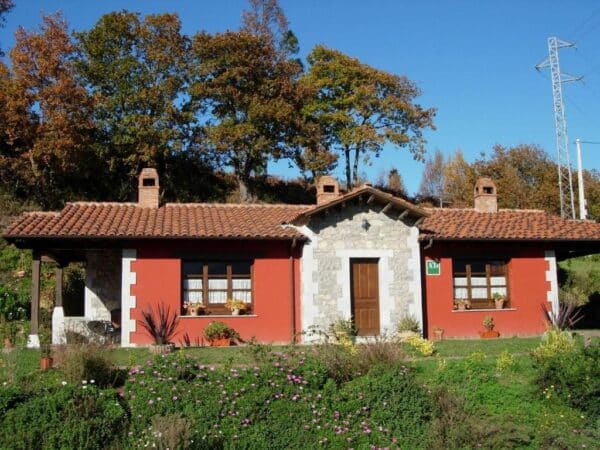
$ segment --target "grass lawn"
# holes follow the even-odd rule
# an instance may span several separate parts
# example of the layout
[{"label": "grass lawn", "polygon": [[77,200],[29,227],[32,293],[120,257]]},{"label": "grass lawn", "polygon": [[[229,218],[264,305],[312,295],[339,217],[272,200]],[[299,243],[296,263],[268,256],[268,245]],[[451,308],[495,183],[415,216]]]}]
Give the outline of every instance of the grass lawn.
[{"label": "grass lawn", "polygon": [[443,357],[465,357],[475,352],[483,352],[487,355],[499,355],[502,351],[506,350],[513,354],[519,354],[528,352],[540,344],[540,337],[531,337],[529,338],[511,338],[489,339],[455,340],[446,340],[434,343],[437,351],[437,355]]}]

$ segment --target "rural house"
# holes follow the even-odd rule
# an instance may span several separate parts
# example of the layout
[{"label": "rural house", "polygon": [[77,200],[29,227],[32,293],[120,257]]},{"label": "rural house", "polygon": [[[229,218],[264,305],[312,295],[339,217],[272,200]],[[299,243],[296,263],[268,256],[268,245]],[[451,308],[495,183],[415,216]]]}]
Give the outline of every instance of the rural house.
[{"label": "rural house", "polygon": [[[159,177],[155,169],[143,169],[139,178],[137,203],[69,202],[61,212],[33,212],[22,215],[5,231],[5,238],[19,247],[33,249],[32,318],[29,346],[38,346],[39,284],[41,262],[56,264],[56,302],[52,318],[54,343],[63,343],[66,329],[88,334],[90,322],[118,324],[122,346],[144,345],[152,342],[139,323],[142,311],[162,303],[180,315],[178,338],[200,343],[204,327],[213,320],[221,320],[238,331],[243,339],[279,343],[310,340],[299,333],[315,325],[322,328],[339,319],[353,318],[360,337],[391,333],[399,320],[407,314],[419,319],[427,336],[437,327],[443,328],[447,337],[476,337],[484,315],[492,315],[502,336],[539,334],[545,329],[544,308],[558,308],[557,259],[600,252],[600,225],[592,221],[573,221],[535,210],[498,210],[496,188],[490,179],[480,179],[475,187],[474,209],[426,209],[366,185],[342,194],[335,179],[326,175],[318,181],[316,205],[218,204],[159,204]],[[85,262],[86,273],[83,315],[71,316],[62,301],[62,267],[73,261]],[[250,306],[246,314],[234,315],[225,307],[227,299],[238,298]],[[202,303],[202,314],[189,315],[189,305]],[[498,309],[495,300],[502,297],[502,303]]]}]

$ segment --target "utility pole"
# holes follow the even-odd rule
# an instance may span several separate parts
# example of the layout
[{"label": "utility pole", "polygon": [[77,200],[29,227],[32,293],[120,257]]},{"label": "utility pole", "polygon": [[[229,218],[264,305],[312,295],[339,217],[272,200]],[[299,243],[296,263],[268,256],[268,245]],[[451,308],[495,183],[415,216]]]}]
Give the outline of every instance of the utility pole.
[{"label": "utility pole", "polygon": [[575,142],[576,142],[577,158],[578,182],[578,198],[580,219],[584,221],[587,217],[587,211],[584,194],[584,184],[582,170],[581,140],[578,137]]},{"label": "utility pole", "polygon": [[575,212],[570,159],[566,120],[562,91],[562,83],[579,80],[583,77],[577,77],[561,73],[560,69],[558,49],[572,47],[576,45],[569,42],[563,41],[556,37],[550,37],[548,40],[548,47],[549,57],[534,67],[538,70],[548,67],[550,68],[552,85],[556,136],[557,154],[557,163],[559,187],[561,218],[575,218]]}]

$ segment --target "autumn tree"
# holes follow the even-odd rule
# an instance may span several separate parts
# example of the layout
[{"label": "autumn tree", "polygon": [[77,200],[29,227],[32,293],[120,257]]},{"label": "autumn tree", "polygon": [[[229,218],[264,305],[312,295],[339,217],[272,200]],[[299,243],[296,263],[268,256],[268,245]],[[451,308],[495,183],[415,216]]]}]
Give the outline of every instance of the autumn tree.
[{"label": "autumn tree", "polygon": [[187,56],[190,42],[181,32],[181,24],[177,14],[159,14],[142,17],[137,13],[122,11],[103,15],[91,30],[77,34],[80,50],[78,67],[96,101],[94,118],[101,132],[98,138],[98,150],[107,164],[107,168],[112,177],[110,184],[117,187],[112,197],[125,199],[132,190],[134,180],[143,166],[156,167],[161,175],[161,183],[169,188],[170,180],[168,167],[183,150],[192,145],[193,114],[185,110],[183,98],[188,76]]},{"label": "autumn tree", "polygon": [[474,169],[470,165],[464,158],[461,150],[457,149],[454,154],[449,158],[447,163],[444,168],[443,179],[444,177],[444,198],[452,207],[461,208],[473,206],[473,191],[477,176]]},{"label": "autumn tree", "polygon": [[419,189],[419,196],[422,198],[433,198],[437,200],[439,206],[443,206],[445,198],[444,190],[445,188],[445,163],[443,154],[440,150],[436,150],[434,154],[426,160],[422,177]]},{"label": "autumn tree", "polygon": [[317,45],[308,56],[309,69],[301,82],[314,94],[304,109],[305,114],[321,125],[334,149],[340,153],[344,160],[346,181],[347,188],[351,188],[357,181],[361,162],[367,161],[372,156],[378,157],[385,144],[390,143],[398,147],[407,147],[416,159],[421,159],[425,150],[422,132],[427,128],[433,128],[432,120],[435,113],[434,109],[424,109],[413,101],[421,93],[416,85],[407,78],[382,71],[367,65],[338,51]]},{"label": "autumn tree", "polygon": [[280,57],[271,42],[265,37],[243,31],[229,32],[213,34],[201,33],[194,36],[192,46],[192,81],[189,91],[192,106],[204,127],[205,141],[209,149],[222,164],[232,168],[237,178],[242,199],[247,200],[253,197],[248,185],[251,177],[265,173],[269,159],[291,158],[295,155],[293,148],[302,126],[302,119],[299,113],[303,100],[302,93],[297,84],[302,68],[296,61]]},{"label": "autumn tree", "polygon": [[26,185],[30,195],[45,207],[59,205],[64,198],[86,195],[87,180],[92,166],[90,148],[94,127],[91,117],[94,102],[82,84],[74,68],[73,60],[76,50],[64,19],[59,14],[44,17],[39,31],[29,32],[20,27],[16,33],[16,43],[10,54],[13,76],[3,69],[4,99],[5,104],[4,119],[6,125],[4,139],[5,147],[4,156],[0,162],[4,181],[8,180],[21,186]]}]

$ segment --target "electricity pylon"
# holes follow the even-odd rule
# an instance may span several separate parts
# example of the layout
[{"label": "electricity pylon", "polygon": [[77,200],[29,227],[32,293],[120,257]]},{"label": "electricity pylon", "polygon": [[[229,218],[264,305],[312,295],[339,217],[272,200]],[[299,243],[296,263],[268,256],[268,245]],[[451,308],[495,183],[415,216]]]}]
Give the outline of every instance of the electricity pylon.
[{"label": "electricity pylon", "polygon": [[538,70],[548,67],[550,67],[553,96],[557,152],[557,162],[559,186],[560,204],[561,217],[566,218],[575,218],[575,212],[572,179],[572,174],[565,111],[562,92],[562,83],[581,80],[583,78],[561,73],[560,69],[558,49],[563,48],[572,47],[576,44],[561,40],[555,36],[548,38],[548,47],[549,57],[534,67]]}]

